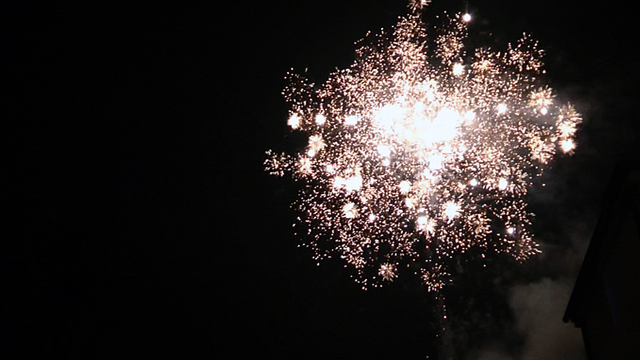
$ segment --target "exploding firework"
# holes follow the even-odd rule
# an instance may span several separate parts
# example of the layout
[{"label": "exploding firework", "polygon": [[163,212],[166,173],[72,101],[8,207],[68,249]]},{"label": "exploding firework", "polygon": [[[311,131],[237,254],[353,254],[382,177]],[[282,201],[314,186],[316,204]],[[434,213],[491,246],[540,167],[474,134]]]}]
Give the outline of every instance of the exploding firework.
[{"label": "exploding firework", "polygon": [[552,89],[542,83],[542,52],[535,41],[526,35],[501,53],[484,46],[468,50],[465,45],[470,18],[461,14],[445,17],[445,24],[428,37],[419,9],[428,1],[414,1],[412,12],[399,20],[392,32],[366,38],[357,52],[357,59],[349,68],[332,73],[324,84],[316,86],[300,75],[288,73],[289,83],[283,93],[290,107],[289,128],[308,134],[308,147],[296,155],[268,153],[265,169],[276,176],[290,175],[302,184],[298,199],[293,205],[300,213],[296,225],[304,230],[303,245],[312,249],[316,260],[339,257],[355,270],[354,278],[365,288],[396,280],[402,267],[411,269],[430,291],[438,291],[450,281],[446,262],[457,254],[478,248],[483,257],[486,252],[506,253],[521,261],[539,252],[530,230],[532,214],[527,209],[526,197],[533,181],[558,152],[571,153],[575,147],[574,136],[581,117],[572,106],[557,103]]}]

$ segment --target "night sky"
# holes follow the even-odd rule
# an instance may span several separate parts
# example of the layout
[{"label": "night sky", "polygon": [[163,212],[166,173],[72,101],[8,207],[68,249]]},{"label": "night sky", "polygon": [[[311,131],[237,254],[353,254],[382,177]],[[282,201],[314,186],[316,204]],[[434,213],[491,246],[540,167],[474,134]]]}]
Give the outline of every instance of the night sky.
[{"label": "night sky", "polygon": [[[4,327],[3,358],[181,358],[250,359],[259,358],[302,359],[421,359],[441,356],[437,328],[441,326],[433,297],[410,278],[381,289],[362,292],[339,261],[316,265],[290,228],[295,216],[289,205],[295,198],[295,186],[289,179],[268,176],[263,169],[266,149],[294,152],[299,144],[286,125],[287,109],[281,94],[290,67],[320,84],[334,68],[346,68],[355,58],[355,42],[368,32],[389,29],[405,11],[405,0],[306,0],[191,4],[159,2],[154,5],[103,6],[81,3],[12,10],[5,23],[5,99],[10,115],[4,131],[10,138],[5,156],[7,198],[3,258],[3,292],[10,300]],[[532,189],[530,203],[537,216],[533,226],[545,253],[523,265],[498,256],[487,270],[463,263],[454,272],[457,282],[446,291],[450,300],[449,349],[460,359],[518,359],[531,350],[537,329],[523,325],[529,299],[538,299],[543,309],[565,309],[567,298],[554,296],[570,290],[598,216],[602,193],[615,163],[638,154],[638,33],[631,7],[619,1],[594,5],[569,1],[540,2],[462,1],[438,1],[425,12],[427,21],[444,10],[454,12],[469,9],[475,19],[471,26],[492,31],[497,42],[516,41],[524,30],[534,36],[546,52],[547,83],[555,89],[561,102],[571,101],[584,116],[584,125],[577,135],[578,149],[573,157],[559,159],[544,177],[546,186]],[[535,318],[561,322],[562,313],[556,318],[540,313]],[[572,351],[561,358],[578,359],[580,354]]]}]

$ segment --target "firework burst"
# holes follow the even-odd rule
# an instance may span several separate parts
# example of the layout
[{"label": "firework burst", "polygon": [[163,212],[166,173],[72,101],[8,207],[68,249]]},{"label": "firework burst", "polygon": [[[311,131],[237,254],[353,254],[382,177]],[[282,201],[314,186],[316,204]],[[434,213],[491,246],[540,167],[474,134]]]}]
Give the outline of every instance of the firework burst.
[{"label": "firework burst", "polygon": [[[288,73],[289,83],[283,93],[290,107],[289,128],[308,134],[308,146],[296,155],[268,153],[266,170],[277,176],[290,175],[302,184],[298,199],[293,205],[299,212],[298,225],[305,230],[304,245],[312,249],[317,260],[338,256],[355,270],[355,279],[365,287],[393,281],[400,275],[399,268],[410,268],[430,291],[437,291],[450,281],[446,265],[449,258],[476,248],[484,252],[506,253],[521,261],[539,252],[530,230],[532,214],[527,210],[526,197],[532,183],[557,152],[570,153],[575,149],[574,135],[582,119],[572,106],[557,104],[553,90],[541,83],[542,53],[536,42],[526,35],[501,53],[486,47],[465,48],[469,19],[461,14],[446,17],[445,25],[436,29],[436,36],[428,36],[419,11],[413,11],[398,22],[392,32],[366,38],[357,52],[357,59],[349,68],[332,73],[324,84],[316,86],[300,75]],[[413,9],[420,8],[428,2],[415,1]]]}]

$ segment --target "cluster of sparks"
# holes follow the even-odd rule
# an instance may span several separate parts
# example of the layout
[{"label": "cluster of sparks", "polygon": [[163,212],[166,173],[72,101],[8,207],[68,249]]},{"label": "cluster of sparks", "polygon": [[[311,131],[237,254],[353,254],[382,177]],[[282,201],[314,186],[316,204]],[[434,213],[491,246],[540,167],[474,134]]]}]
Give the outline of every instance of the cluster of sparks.
[{"label": "cluster of sparks", "polygon": [[[288,73],[290,82],[283,92],[290,107],[289,128],[308,134],[308,146],[297,155],[267,153],[266,170],[278,176],[290,175],[302,184],[298,199],[293,205],[300,213],[295,225],[303,229],[304,245],[312,249],[316,260],[339,257],[355,270],[354,277],[365,288],[396,280],[404,267],[418,276],[430,291],[438,291],[450,281],[446,263],[456,255],[478,248],[481,256],[490,251],[509,254],[520,261],[540,252],[531,234],[531,214],[527,209],[526,196],[534,180],[558,152],[570,153],[575,149],[574,136],[581,117],[572,106],[557,104],[553,90],[540,82],[542,52],[535,41],[526,35],[501,53],[484,46],[468,51],[465,46],[470,18],[466,15],[445,16],[445,25],[435,29],[436,36],[428,36],[419,11],[415,11],[399,20],[392,32],[368,37],[357,51],[357,59],[349,68],[332,73],[324,85],[316,86],[300,75]],[[418,9],[429,2],[417,1]]]}]

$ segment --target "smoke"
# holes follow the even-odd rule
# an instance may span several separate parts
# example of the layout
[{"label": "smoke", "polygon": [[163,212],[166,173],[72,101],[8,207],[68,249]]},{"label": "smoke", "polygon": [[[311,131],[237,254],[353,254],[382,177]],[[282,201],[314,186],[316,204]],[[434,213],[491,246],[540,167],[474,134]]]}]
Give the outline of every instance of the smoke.
[{"label": "smoke", "polygon": [[510,360],[513,358],[508,355],[506,355],[506,351],[502,348],[496,345],[493,345],[493,346],[486,349],[482,352],[478,358],[478,360]]},{"label": "smoke", "polygon": [[548,278],[544,278],[538,282],[522,285],[518,285],[512,288],[509,295],[509,303],[514,313],[518,330],[524,337],[524,345],[520,359],[575,360],[586,358],[581,332],[571,324],[566,324],[561,321],[573,287],[573,281],[565,278],[554,281]]},{"label": "smoke", "polygon": [[573,280],[566,278],[555,280],[544,278],[534,283],[516,285],[510,289],[508,297],[509,306],[513,312],[515,320],[514,328],[522,338],[522,343],[514,349],[513,344],[509,345],[506,338],[510,334],[503,334],[504,341],[497,341],[486,345],[473,354],[468,358],[478,360],[535,360],[539,359],[552,360],[586,360],[586,355],[580,329],[575,328],[572,324],[566,324],[562,322],[562,317],[569,299],[573,286]]},{"label": "smoke", "polygon": [[468,352],[466,358],[470,360],[531,360],[535,359],[556,360],[579,360],[586,359],[586,355],[581,330],[570,323],[563,323],[562,318],[567,305],[593,229],[586,223],[593,223],[592,215],[585,212],[582,221],[571,221],[562,233],[563,241],[542,242],[542,253],[537,263],[530,266],[528,272],[531,277],[522,277],[510,284],[503,294],[511,315],[510,320],[502,324],[499,335],[494,337],[492,342],[486,343]]},{"label": "smoke", "polygon": [[511,315],[510,321],[502,327],[500,335],[492,342],[478,347],[468,355],[467,359],[482,360],[519,360],[540,359],[553,360],[557,359],[568,360],[586,359],[586,355],[581,330],[571,323],[566,324],[562,320],[592,234],[598,215],[597,206],[600,196],[603,174],[608,173],[594,164],[593,157],[583,156],[582,162],[588,163],[592,166],[565,163],[550,171],[545,178],[546,187],[534,193],[536,205],[542,210],[537,212],[540,225],[539,233],[542,254],[521,269],[525,273],[513,282],[504,284],[509,287],[504,293]]}]

